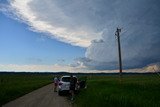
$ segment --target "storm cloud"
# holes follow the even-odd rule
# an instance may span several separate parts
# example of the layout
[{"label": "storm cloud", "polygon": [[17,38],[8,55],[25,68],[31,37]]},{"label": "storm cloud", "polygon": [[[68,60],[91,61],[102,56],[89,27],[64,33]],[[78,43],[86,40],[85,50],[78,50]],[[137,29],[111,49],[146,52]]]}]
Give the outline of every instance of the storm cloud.
[{"label": "storm cloud", "polygon": [[51,37],[64,42],[74,45],[87,48],[86,53],[84,58],[78,58],[77,61],[82,63],[80,64],[87,67],[90,69],[104,70],[109,69],[117,69],[118,65],[117,60],[118,62],[117,44],[115,36],[115,31],[117,27],[122,28],[121,37],[122,56],[123,62],[123,67],[127,69],[128,68],[133,68],[142,67],[152,63],[160,62],[160,47],[160,1],[156,0],[66,0],[68,1],[60,0],[44,0],[46,1],[38,0],[11,0],[7,6],[1,5],[0,11],[5,12],[11,12],[15,16],[21,20],[29,25],[31,29],[35,31],[40,32],[48,33]]},{"label": "storm cloud", "polygon": [[[140,0],[140,1],[124,1],[119,4],[117,10],[116,10],[118,18],[111,21],[112,22],[113,21],[112,25],[106,23],[107,28],[103,30],[102,39],[104,42],[100,43],[94,42],[88,47],[86,54],[86,58],[91,60],[90,61],[90,62],[83,60],[84,63],[91,64],[94,62],[99,63],[94,66],[94,67],[104,69],[116,69],[118,66],[118,55],[117,42],[115,37],[114,34],[117,26],[119,26],[122,28],[121,39],[122,54],[123,64],[123,68],[127,69],[132,68],[140,68],[152,63],[158,63],[160,60],[160,47],[159,49],[160,43],[160,11],[159,13],[160,7],[159,8],[160,2],[154,1],[144,1]],[[112,10],[112,8],[109,9]]]}]

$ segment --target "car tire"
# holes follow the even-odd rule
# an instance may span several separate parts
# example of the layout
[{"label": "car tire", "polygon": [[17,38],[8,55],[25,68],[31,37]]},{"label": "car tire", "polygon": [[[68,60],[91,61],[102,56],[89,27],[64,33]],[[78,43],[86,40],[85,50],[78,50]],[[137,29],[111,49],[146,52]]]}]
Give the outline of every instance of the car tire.
[{"label": "car tire", "polygon": [[62,96],[62,91],[58,91],[58,95],[61,96]]}]

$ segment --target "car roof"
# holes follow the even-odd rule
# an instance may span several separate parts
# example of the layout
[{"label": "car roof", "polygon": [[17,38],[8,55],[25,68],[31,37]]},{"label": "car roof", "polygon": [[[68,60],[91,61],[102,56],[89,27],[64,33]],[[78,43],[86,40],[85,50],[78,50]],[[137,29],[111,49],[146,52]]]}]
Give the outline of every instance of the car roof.
[{"label": "car roof", "polygon": [[[61,78],[66,77],[71,77],[68,75],[64,75],[66,76],[62,76]],[[73,77],[77,77],[75,76],[73,75]]]}]

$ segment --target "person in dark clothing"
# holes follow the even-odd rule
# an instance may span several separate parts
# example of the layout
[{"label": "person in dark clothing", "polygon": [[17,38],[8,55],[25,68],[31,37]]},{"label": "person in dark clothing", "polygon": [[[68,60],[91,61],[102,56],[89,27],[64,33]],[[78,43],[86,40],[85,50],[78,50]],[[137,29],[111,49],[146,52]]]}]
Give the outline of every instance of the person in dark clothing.
[{"label": "person in dark clothing", "polygon": [[71,99],[72,101],[74,98],[74,94],[77,81],[78,80],[74,77],[72,76],[74,75],[71,75],[70,80],[70,87]]}]

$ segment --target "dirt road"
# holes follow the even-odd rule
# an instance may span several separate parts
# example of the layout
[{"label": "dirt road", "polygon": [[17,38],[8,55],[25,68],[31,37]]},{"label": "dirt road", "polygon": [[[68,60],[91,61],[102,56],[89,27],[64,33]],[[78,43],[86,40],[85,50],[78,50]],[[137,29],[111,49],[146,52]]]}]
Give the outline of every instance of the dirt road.
[{"label": "dirt road", "polygon": [[53,84],[49,84],[51,85],[48,85],[32,92],[21,97],[4,105],[1,107],[72,107],[73,105],[69,102],[65,96],[58,96],[57,92],[54,92],[53,89]]}]

